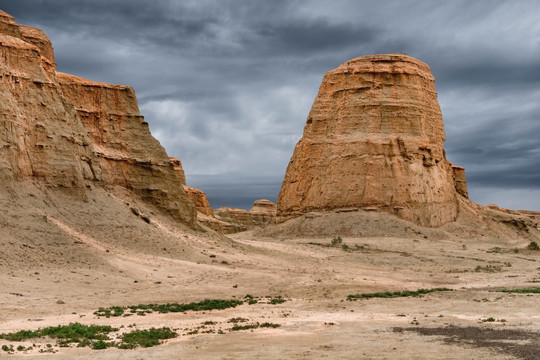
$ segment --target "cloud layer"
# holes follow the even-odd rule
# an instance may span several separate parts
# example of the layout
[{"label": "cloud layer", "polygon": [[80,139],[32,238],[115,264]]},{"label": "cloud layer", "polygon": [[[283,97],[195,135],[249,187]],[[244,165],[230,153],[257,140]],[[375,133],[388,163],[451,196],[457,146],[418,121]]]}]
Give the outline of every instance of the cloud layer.
[{"label": "cloud layer", "polygon": [[483,204],[493,202],[505,207],[540,209],[540,28],[540,4],[535,1],[347,1],[300,1],[200,0],[196,1],[88,0],[3,0],[1,7],[19,22],[44,29],[53,42],[59,70],[94,80],[132,85],[137,93],[141,110],[154,134],[171,155],[181,159],[190,185],[206,190],[212,207],[229,206],[249,208],[254,199],[265,197],[275,201],[287,165],[295,144],[299,140],[310,107],[325,72],[354,57],[375,53],[404,52],[429,64],[435,76],[447,134],[446,150],[449,160],[466,168],[471,198]]}]

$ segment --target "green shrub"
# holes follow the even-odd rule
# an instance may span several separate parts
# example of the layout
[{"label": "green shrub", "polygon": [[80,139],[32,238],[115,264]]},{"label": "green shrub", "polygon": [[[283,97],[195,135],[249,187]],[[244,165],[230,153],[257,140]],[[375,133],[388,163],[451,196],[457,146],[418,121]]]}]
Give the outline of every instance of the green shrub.
[{"label": "green shrub", "polygon": [[338,246],[338,245],[342,244],[343,241],[341,237],[339,236],[332,238],[331,244],[334,246]]},{"label": "green shrub", "polygon": [[382,298],[387,298],[410,297],[417,297],[426,294],[434,292],[453,291],[452,289],[444,288],[434,288],[430,289],[420,289],[413,291],[409,291],[385,292],[370,293],[362,294],[348,295],[346,300],[353,301],[359,299]]}]

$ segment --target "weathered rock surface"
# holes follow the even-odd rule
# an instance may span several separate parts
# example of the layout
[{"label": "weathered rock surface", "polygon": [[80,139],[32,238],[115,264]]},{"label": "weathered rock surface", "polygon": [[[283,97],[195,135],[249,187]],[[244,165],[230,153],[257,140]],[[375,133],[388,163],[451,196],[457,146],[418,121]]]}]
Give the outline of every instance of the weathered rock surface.
[{"label": "weathered rock surface", "polygon": [[81,199],[94,187],[101,187],[118,195],[128,193],[185,223],[194,225],[196,213],[192,204],[188,200],[163,148],[156,139],[151,136],[148,125],[140,115],[134,91],[130,87],[94,82],[73,76],[56,72],[53,49],[49,39],[41,30],[17,24],[10,15],[0,12],[0,116],[0,181],[3,190],[17,182],[32,181],[53,189],[66,192]]},{"label": "weathered rock surface", "polygon": [[273,202],[264,199],[254,201],[253,207],[249,211],[242,209],[224,207],[214,210],[214,214],[217,219],[236,226],[243,231],[259,226],[263,226],[273,221],[276,215],[276,206]]},{"label": "weathered rock surface", "polygon": [[174,171],[177,177],[180,181],[182,185],[186,185],[186,180],[185,173],[182,166],[181,161],[178,159],[173,157],[169,157],[169,159],[173,166]]},{"label": "weathered rock surface", "polygon": [[183,188],[189,200],[191,200],[195,204],[196,210],[200,213],[210,216],[214,216],[213,211],[210,205],[205,192],[201,190],[185,185],[183,185]]},{"label": "weathered rock surface", "polygon": [[317,97],[309,114],[302,139],[298,143],[287,169],[278,200],[277,210],[278,222],[309,212],[345,208],[369,208],[394,214],[402,218],[424,226],[439,226],[456,219],[458,208],[451,164],[447,161],[443,147],[445,136],[441,112],[437,100],[434,79],[428,66],[422,62],[406,55],[373,55],[354,59],[325,74]]},{"label": "weathered rock surface", "polygon": [[465,169],[463,167],[455,165],[452,165],[452,169],[454,178],[454,185],[457,192],[464,197],[468,199],[468,190],[465,173]]}]

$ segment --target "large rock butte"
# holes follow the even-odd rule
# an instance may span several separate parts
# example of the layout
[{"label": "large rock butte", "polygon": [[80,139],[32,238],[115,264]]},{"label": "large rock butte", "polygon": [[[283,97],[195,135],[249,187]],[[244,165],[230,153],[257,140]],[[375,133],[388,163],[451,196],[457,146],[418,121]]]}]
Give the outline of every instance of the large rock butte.
[{"label": "large rock butte", "polygon": [[187,198],[164,149],[150,133],[148,125],[139,111],[135,92],[131,87],[94,82],[71,75],[57,73],[53,50],[50,40],[40,29],[18,25],[10,15],[0,11],[0,130],[0,183],[4,190],[13,184],[28,180],[54,190],[66,192],[81,199],[94,187],[100,187],[119,195],[128,193],[180,221],[195,226],[196,213],[193,205]]},{"label": "large rock butte", "polygon": [[442,117],[436,94],[434,77],[425,63],[406,55],[388,54],[361,57],[345,62],[336,69],[326,73],[307,120],[302,138],[297,144],[287,169],[277,203],[278,222],[309,212],[345,208],[366,208],[390,213],[423,226],[439,226],[456,219],[458,208],[451,164],[447,161],[443,147],[445,136]]}]

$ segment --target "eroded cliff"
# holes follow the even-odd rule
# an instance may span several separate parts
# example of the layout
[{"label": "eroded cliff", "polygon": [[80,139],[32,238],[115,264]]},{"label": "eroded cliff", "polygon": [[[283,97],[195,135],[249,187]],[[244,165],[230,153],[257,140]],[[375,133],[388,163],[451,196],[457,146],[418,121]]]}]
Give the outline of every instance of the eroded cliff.
[{"label": "eroded cliff", "polygon": [[39,29],[18,25],[10,15],[0,11],[0,132],[0,180],[4,191],[16,183],[28,181],[53,189],[65,192],[80,199],[85,199],[88,191],[95,187],[103,188],[121,197],[133,196],[184,223],[194,225],[196,220],[196,213],[193,205],[187,198],[164,149],[150,133],[148,125],[140,114],[134,91],[131,87],[99,83],[57,72],[52,45],[46,35]]},{"label": "eroded cliff", "polygon": [[451,165],[446,159],[443,147],[445,136],[442,117],[435,89],[435,82],[428,66],[420,61],[408,56],[391,54],[359,57],[342,64],[336,69],[326,73],[305,125],[303,137],[298,143],[287,169],[278,200],[278,219],[282,221],[311,211],[362,207],[394,214],[404,219],[426,226],[439,226],[456,219],[458,208]]}]

